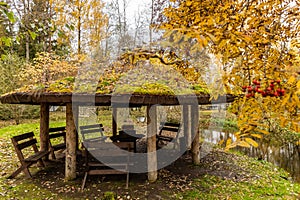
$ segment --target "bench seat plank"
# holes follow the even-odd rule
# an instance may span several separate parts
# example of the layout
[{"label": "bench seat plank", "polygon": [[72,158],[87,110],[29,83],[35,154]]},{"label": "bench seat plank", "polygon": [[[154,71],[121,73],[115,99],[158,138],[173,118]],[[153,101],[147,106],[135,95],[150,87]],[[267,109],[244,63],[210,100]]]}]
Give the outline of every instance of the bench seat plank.
[{"label": "bench seat plank", "polygon": [[37,152],[37,153],[33,155],[28,157],[29,158],[24,159],[25,162],[36,162],[40,159],[44,157],[49,154],[49,151],[41,151]]}]

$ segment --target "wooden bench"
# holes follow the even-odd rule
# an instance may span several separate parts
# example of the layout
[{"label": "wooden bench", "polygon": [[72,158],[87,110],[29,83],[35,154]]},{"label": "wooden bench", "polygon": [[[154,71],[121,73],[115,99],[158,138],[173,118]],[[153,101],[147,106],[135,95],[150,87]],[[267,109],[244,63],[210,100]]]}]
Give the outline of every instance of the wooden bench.
[{"label": "wooden bench", "polygon": [[87,151],[85,146],[84,143],[95,142],[103,142],[108,138],[103,134],[104,130],[103,125],[101,124],[93,124],[91,125],[84,125],[79,127],[82,138],[82,142],[83,154],[85,161],[86,164],[87,162],[88,157],[87,155]]},{"label": "wooden bench", "polygon": [[[20,162],[21,162],[21,166],[7,178],[13,178],[17,176],[21,171],[23,171],[27,177],[32,177],[29,168],[32,164],[37,163],[41,166],[44,167],[44,163],[42,159],[43,157],[47,157],[50,152],[48,151],[39,151],[37,147],[37,141],[34,137],[34,133],[33,132],[29,132],[16,136],[12,137],[11,140],[12,142]],[[29,150],[30,148],[31,146],[33,150],[33,154],[32,154],[25,158],[23,151],[24,149]]]},{"label": "wooden bench", "polygon": [[55,152],[55,151],[62,150],[66,149],[66,128],[64,127],[57,127],[55,128],[49,128],[49,146],[51,159],[56,159]]},{"label": "wooden bench", "polygon": [[174,149],[176,144],[177,145],[179,144],[177,140],[178,140],[181,125],[182,124],[178,123],[165,122],[160,124],[159,133],[156,135],[157,141],[157,147],[160,147],[158,146],[159,144],[163,144],[165,145],[170,142],[173,142],[174,144]]},{"label": "wooden bench", "polygon": [[104,130],[103,125],[101,124],[91,124],[93,125],[88,125],[80,126],[80,132],[82,136],[82,140],[85,141],[104,141],[108,138],[103,134]]},{"label": "wooden bench", "polygon": [[86,156],[85,163],[86,168],[84,177],[82,183],[81,189],[84,189],[88,174],[89,175],[100,175],[121,174],[126,174],[126,189],[128,188],[129,182],[129,168],[134,164],[130,160],[130,152],[133,148],[133,144],[129,142],[97,142],[85,141],[84,144],[84,156]]}]

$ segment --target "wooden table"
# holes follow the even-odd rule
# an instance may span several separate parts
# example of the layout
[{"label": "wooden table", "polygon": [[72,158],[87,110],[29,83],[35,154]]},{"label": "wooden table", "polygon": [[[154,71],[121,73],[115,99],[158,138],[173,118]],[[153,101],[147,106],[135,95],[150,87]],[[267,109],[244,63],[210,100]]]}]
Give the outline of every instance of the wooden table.
[{"label": "wooden table", "polygon": [[126,130],[126,132],[121,130],[120,132],[119,130],[119,135],[113,136],[110,137],[110,139],[114,142],[133,142],[134,146],[134,152],[136,152],[136,141],[141,138],[145,136],[146,135],[140,134],[135,134],[135,130],[132,130],[128,132]]}]

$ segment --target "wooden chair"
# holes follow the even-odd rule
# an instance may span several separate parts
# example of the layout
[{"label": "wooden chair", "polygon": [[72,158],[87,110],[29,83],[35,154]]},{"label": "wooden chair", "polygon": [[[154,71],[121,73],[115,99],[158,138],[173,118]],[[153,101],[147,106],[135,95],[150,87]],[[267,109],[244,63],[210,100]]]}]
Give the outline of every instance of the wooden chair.
[{"label": "wooden chair", "polygon": [[173,142],[174,144],[174,148],[179,145],[178,139],[180,131],[181,124],[180,123],[176,123],[166,122],[160,124],[159,132],[156,136],[157,140],[157,148],[159,144],[161,144],[165,145],[169,143],[169,142]]},{"label": "wooden chair", "polygon": [[104,141],[108,138],[103,134],[104,130],[103,125],[101,124],[95,124],[91,125],[88,125],[80,126],[80,132],[82,136],[83,141],[87,142],[88,141]]},{"label": "wooden chair", "polygon": [[101,142],[87,141],[83,143],[84,145],[84,155],[86,156],[86,160],[85,165],[86,169],[81,188],[83,191],[88,175],[99,175],[120,174],[126,174],[126,189],[128,188],[129,182],[129,167],[134,164],[130,161],[130,150],[133,149],[133,143],[127,142]]},{"label": "wooden chair", "polygon": [[120,130],[118,135],[112,136],[109,138],[114,142],[129,142],[133,143],[134,148],[132,149],[135,153],[136,152],[137,140],[145,136],[141,134],[136,134],[136,130],[134,130],[134,126],[130,124],[131,125],[122,125],[122,130]]},{"label": "wooden chair", "polygon": [[63,127],[49,128],[49,143],[50,153],[51,159],[56,159],[55,153],[54,152],[59,150],[63,150],[66,149],[66,129],[63,125]]},{"label": "wooden chair", "polygon": [[[31,172],[30,174],[29,167],[33,164],[38,162],[40,166],[45,167],[44,163],[42,159],[43,157],[47,157],[50,152],[48,151],[39,151],[37,147],[37,141],[34,137],[34,133],[33,132],[29,132],[16,136],[12,137],[11,140],[12,142],[20,162],[21,162],[21,166],[7,178],[13,178],[17,176],[21,171],[23,171],[27,177],[32,177]],[[25,158],[23,151],[25,149],[30,149],[31,146],[34,153]]]}]

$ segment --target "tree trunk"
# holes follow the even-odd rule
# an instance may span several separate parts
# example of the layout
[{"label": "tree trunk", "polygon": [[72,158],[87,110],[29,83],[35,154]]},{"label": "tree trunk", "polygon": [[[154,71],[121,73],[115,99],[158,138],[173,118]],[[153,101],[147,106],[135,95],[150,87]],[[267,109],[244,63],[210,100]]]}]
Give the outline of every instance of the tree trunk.
[{"label": "tree trunk", "polygon": [[123,38],[126,34],[127,30],[127,26],[126,11],[126,0],[123,0],[123,21],[124,25],[123,32]]},{"label": "tree trunk", "polygon": [[122,46],[121,42],[122,43],[121,39],[123,38],[122,35],[122,27],[123,27],[121,19],[121,15],[120,8],[118,0],[116,2],[118,16],[118,20],[119,26],[118,24],[119,30],[119,37],[120,37],[117,51],[117,55],[119,55],[121,51],[121,44]]},{"label": "tree trunk", "polygon": [[105,43],[104,58],[106,60],[108,56],[109,41],[109,37],[108,34],[110,26],[109,27],[109,22],[108,20],[108,25],[107,23],[105,34],[106,34]]},{"label": "tree trunk", "polygon": [[78,55],[81,54],[81,18],[79,14],[78,25],[78,41],[77,46],[78,50],[77,51]]},{"label": "tree trunk", "polygon": [[29,37],[27,33],[25,37],[26,37],[26,45],[25,43],[26,49],[26,61],[29,61],[30,57],[30,52],[29,41]]},{"label": "tree trunk", "polygon": [[152,47],[153,38],[152,27],[151,27],[153,23],[154,17],[154,0],[152,0],[151,3],[151,16],[149,28],[149,39],[150,51]]}]

